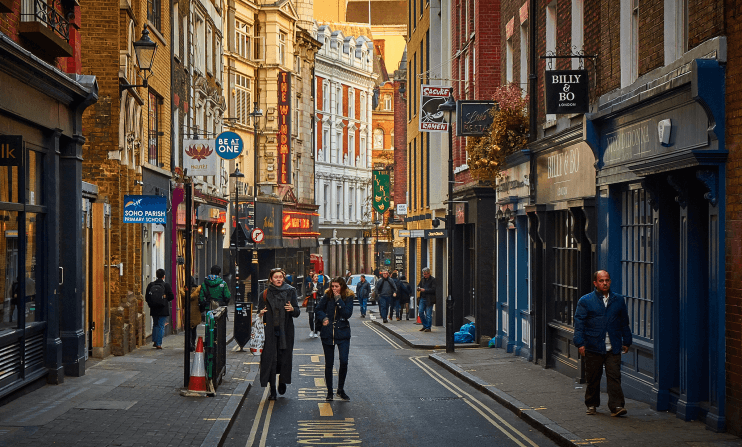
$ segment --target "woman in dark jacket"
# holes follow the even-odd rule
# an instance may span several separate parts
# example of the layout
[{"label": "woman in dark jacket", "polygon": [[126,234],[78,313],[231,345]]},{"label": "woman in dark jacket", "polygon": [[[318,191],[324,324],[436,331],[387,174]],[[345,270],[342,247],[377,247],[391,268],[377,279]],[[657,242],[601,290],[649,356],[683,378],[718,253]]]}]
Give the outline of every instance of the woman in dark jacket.
[{"label": "woman in dark jacket", "polygon": [[293,318],[297,318],[300,314],[296,291],[294,288],[284,283],[285,275],[281,268],[271,270],[269,277],[270,284],[259,300],[258,310],[263,319],[265,327],[265,341],[260,363],[260,382],[263,387],[270,383],[270,400],[276,400],[276,374],[279,374],[278,392],[283,395],[286,390],[286,385],[291,383],[292,359],[294,340],[294,327]]},{"label": "woman in dark jacket", "polygon": [[348,360],[351,332],[349,323],[353,310],[354,293],[348,289],[345,280],[340,276],[331,281],[331,287],[326,292],[318,304],[316,310],[317,320],[322,321],[321,334],[325,360],[325,379],[328,391],[326,401],[333,401],[333,371],[335,351],[335,346],[338,347],[340,366],[338,372],[338,383],[337,394],[339,398],[346,401],[350,400],[344,389],[348,365]]},{"label": "woman in dark jacket", "polygon": [[322,292],[320,283],[319,282],[319,277],[317,274],[313,274],[310,282],[307,288],[307,303],[306,310],[308,314],[310,331],[308,336],[311,338],[315,338],[319,337],[319,327],[315,327],[315,310],[320,296]]}]

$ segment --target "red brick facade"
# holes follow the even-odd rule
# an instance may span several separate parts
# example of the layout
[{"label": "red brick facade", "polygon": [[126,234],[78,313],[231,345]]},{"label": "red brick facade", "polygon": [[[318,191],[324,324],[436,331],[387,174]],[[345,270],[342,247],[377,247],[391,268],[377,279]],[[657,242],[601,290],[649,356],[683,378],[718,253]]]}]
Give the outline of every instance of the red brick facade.
[{"label": "red brick facade", "polygon": [[401,80],[396,78],[393,84],[394,90],[394,139],[393,143],[394,151],[394,176],[393,195],[395,204],[406,203],[406,193],[408,189],[407,180],[407,149],[406,145],[407,139],[406,126],[407,106],[406,91],[403,95],[399,91],[401,86],[406,84],[405,73],[401,73]]}]

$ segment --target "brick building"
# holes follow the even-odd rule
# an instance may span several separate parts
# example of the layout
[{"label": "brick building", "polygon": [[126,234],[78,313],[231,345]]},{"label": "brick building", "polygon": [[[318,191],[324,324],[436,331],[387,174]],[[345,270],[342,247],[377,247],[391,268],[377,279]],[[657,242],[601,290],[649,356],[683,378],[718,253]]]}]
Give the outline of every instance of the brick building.
[{"label": "brick building", "polygon": [[[95,197],[95,186],[83,182],[81,173],[83,148],[87,135],[81,115],[98,100],[98,80],[81,66],[80,45],[89,36],[79,32],[86,23],[74,1],[45,3],[1,1],[0,6],[0,119],[0,218],[2,229],[0,235],[0,331],[4,334],[0,343],[0,362],[4,365],[0,386],[0,398],[7,399],[22,388],[33,383],[62,383],[65,376],[84,376],[88,348],[90,295],[85,293],[90,284],[85,261],[103,263],[103,257],[88,257],[92,248],[91,229],[85,225],[92,210],[88,206]],[[102,219],[103,203],[96,203],[94,211]],[[104,230],[97,226],[96,237],[103,236]]]}]

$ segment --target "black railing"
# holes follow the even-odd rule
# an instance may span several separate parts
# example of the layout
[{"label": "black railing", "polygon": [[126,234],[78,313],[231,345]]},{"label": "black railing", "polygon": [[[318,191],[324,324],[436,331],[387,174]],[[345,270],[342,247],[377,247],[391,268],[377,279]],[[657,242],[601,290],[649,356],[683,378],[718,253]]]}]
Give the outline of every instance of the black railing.
[{"label": "black railing", "polygon": [[228,307],[220,307],[207,313],[206,330],[206,341],[204,349],[207,378],[216,390],[226,372],[227,319]]},{"label": "black railing", "polygon": [[43,23],[66,41],[69,42],[69,21],[65,19],[63,15],[58,10],[58,6],[61,10],[61,6],[56,0],[52,0],[48,3],[41,0],[23,0],[22,6],[21,20],[25,22],[31,22],[35,21]]}]

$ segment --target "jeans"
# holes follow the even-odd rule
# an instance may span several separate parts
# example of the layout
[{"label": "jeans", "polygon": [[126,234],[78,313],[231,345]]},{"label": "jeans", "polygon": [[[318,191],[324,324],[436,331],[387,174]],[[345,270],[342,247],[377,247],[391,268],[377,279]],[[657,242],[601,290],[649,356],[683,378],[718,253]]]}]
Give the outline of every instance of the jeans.
[{"label": "jeans", "polygon": [[425,298],[420,298],[418,312],[423,328],[430,329],[432,325],[432,318],[433,306],[434,302],[432,300]]},{"label": "jeans", "polygon": [[367,309],[367,305],[368,299],[367,297],[360,300],[360,307],[361,315],[365,316]]},{"label": "jeans", "polygon": [[395,310],[396,312],[397,319],[401,319],[401,302],[399,298],[394,298],[393,305],[393,310],[390,314],[390,318],[393,316],[394,312]]},{"label": "jeans", "polygon": [[168,318],[168,316],[161,316],[157,317],[153,317],[152,339],[155,346],[161,346],[163,338],[165,325]]},{"label": "jeans", "polygon": [[344,384],[346,379],[348,363],[349,350],[350,340],[342,340],[340,341],[336,341],[335,345],[330,345],[322,344],[324,352],[325,362],[325,378],[328,391],[331,393],[333,389],[333,375],[332,375],[334,363],[334,349],[337,345],[340,363],[338,373],[338,391],[344,390]]},{"label": "jeans", "polygon": [[607,353],[603,354],[587,351],[585,358],[585,368],[587,385],[585,395],[585,404],[589,407],[593,406],[597,407],[600,406],[600,386],[604,365],[606,372],[608,397],[608,406],[612,413],[619,407],[625,407],[625,401],[621,386],[620,368],[621,366],[621,354]]},{"label": "jeans", "polygon": [[387,295],[381,295],[379,298],[379,309],[382,319],[386,320],[389,314],[389,309],[392,302],[392,297]]}]

